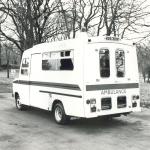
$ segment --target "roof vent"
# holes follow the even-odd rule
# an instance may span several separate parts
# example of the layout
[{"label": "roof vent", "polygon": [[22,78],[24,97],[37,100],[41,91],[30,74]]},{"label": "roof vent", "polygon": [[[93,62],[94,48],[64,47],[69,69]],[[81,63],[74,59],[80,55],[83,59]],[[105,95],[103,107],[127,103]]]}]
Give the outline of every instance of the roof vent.
[{"label": "roof vent", "polygon": [[88,42],[91,42],[91,39],[88,39]]},{"label": "roof vent", "polygon": [[86,32],[86,28],[84,27],[82,27],[81,30],[81,32]]}]

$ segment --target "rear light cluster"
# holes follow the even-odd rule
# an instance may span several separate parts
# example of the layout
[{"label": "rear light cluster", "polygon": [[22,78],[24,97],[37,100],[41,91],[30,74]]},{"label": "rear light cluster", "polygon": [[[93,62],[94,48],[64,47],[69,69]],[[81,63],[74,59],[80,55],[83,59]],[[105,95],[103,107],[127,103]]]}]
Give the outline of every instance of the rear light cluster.
[{"label": "rear light cluster", "polygon": [[132,107],[137,107],[137,102],[133,102],[132,105]]},{"label": "rear light cluster", "polygon": [[132,100],[138,100],[139,99],[139,95],[133,95],[132,98]]},{"label": "rear light cluster", "polygon": [[90,108],[91,112],[96,112],[96,99],[92,98],[86,101],[87,104],[90,104]]},{"label": "rear light cluster", "polygon": [[133,95],[132,98],[132,107],[137,107],[137,101],[135,100],[139,100],[140,96],[139,98],[139,95]]},{"label": "rear light cluster", "polygon": [[[111,97],[105,97],[107,98],[102,98],[101,101],[101,110],[108,110],[112,109],[112,101]],[[118,96],[117,99],[117,108],[123,108],[127,107],[127,97],[125,96]],[[85,102],[90,105],[90,108],[91,112],[96,112],[96,99],[94,98],[90,98],[92,99],[89,99]],[[138,101],[135,101],[139,99],[139,95],[133,95],[132,98],[132,107],[137,107],[137,102]]]}]

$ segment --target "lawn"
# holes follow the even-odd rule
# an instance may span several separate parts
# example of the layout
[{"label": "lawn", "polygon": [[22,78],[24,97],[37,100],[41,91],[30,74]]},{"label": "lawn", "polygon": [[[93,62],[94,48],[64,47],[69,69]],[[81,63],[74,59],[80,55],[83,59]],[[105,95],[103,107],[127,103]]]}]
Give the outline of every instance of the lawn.
[{"label": "lawn", "polygon": [[145,83],[141,82],[140,85],[140,93],[141,105],[144,107],[149,107],[150,109],[150,83]]},{"label": "lawn", "polygon": [[7,75],[6,71],[0,71],[0,93],[8,93],[12,92],[12,83],[14,79],[18,74],[19,73],[11,73],[10,71],[10,78],[7,78]]}]

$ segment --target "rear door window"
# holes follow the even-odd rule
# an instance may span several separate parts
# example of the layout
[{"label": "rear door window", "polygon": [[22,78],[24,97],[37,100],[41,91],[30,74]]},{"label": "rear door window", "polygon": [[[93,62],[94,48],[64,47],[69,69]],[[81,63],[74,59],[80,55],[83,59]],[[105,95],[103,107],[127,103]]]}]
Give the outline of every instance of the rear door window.
[{"label": "rear door window", "polygon": [[106,77],[104,78],[110,77],[110,57],[109,50],[107,49],[101,49],[99,53],[100,65],[100,76],[102,77]]},{"label": "rear door window", "polygon": [[117,77],[124,77],[125,75],[125,54],[123,50],[118,49],[118,51],[117,49],[115,53],[116,57],[116,73]]}]

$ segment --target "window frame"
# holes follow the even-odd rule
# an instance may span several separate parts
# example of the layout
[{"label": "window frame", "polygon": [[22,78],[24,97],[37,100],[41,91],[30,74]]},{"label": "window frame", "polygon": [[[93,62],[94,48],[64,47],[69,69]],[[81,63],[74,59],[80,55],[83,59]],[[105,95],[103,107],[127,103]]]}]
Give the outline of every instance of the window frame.
[{"label": "window frame", "polygon": [[[73,71],[74,69],[74,49],[68,49],[66,50],[52,51],[43,52],[42,55],[42,71]],[[43,69],[43,59],[44,61],[43,57],[44,53],[49,53],[49,57],[50,56],[48,60],[56,60],[71,59],[72,61],[73,69],[68,70],[70,69],[67,70],[66,68],[66,70],[64,69],[58,69],[54,70],[48,69]],[[60,53],[60,55],[59,56],[55,58],[51,58],[51,53]],[[70,56],[65,56],[65,53],[65,52],[69,51],[70,51]],[[61,56],[61,52],[63,52],[64,54],[63,56]],[[71,54],[72,51],[72,56]]]},{"label": "window frame", "polygon": [[[22,60],[21,65],[20,74],[23,76],[29,76],[29,71],[30,61],[29,57],[24,57]],[[22,66],[24,65],[23,62],[25,60],[27,60],[28,63],[27,66]],[[26,74],[21,71],[26,70],[28,72]]]},{"label": "window frame", "polygon": [[[125,50],[119,48],[115,50],[115,62],[116,76],[118,78],[125,78],[126,74],[125,61],[126,63],[125,58],[126,60],[125,51]],[[117,58],[116,53],[118,51],[122,51],[124,54],[124,63],[123,61],[124,67],[124,72],[123,70],[124,75],[122,76],[118,76],[117,62]]]}]

